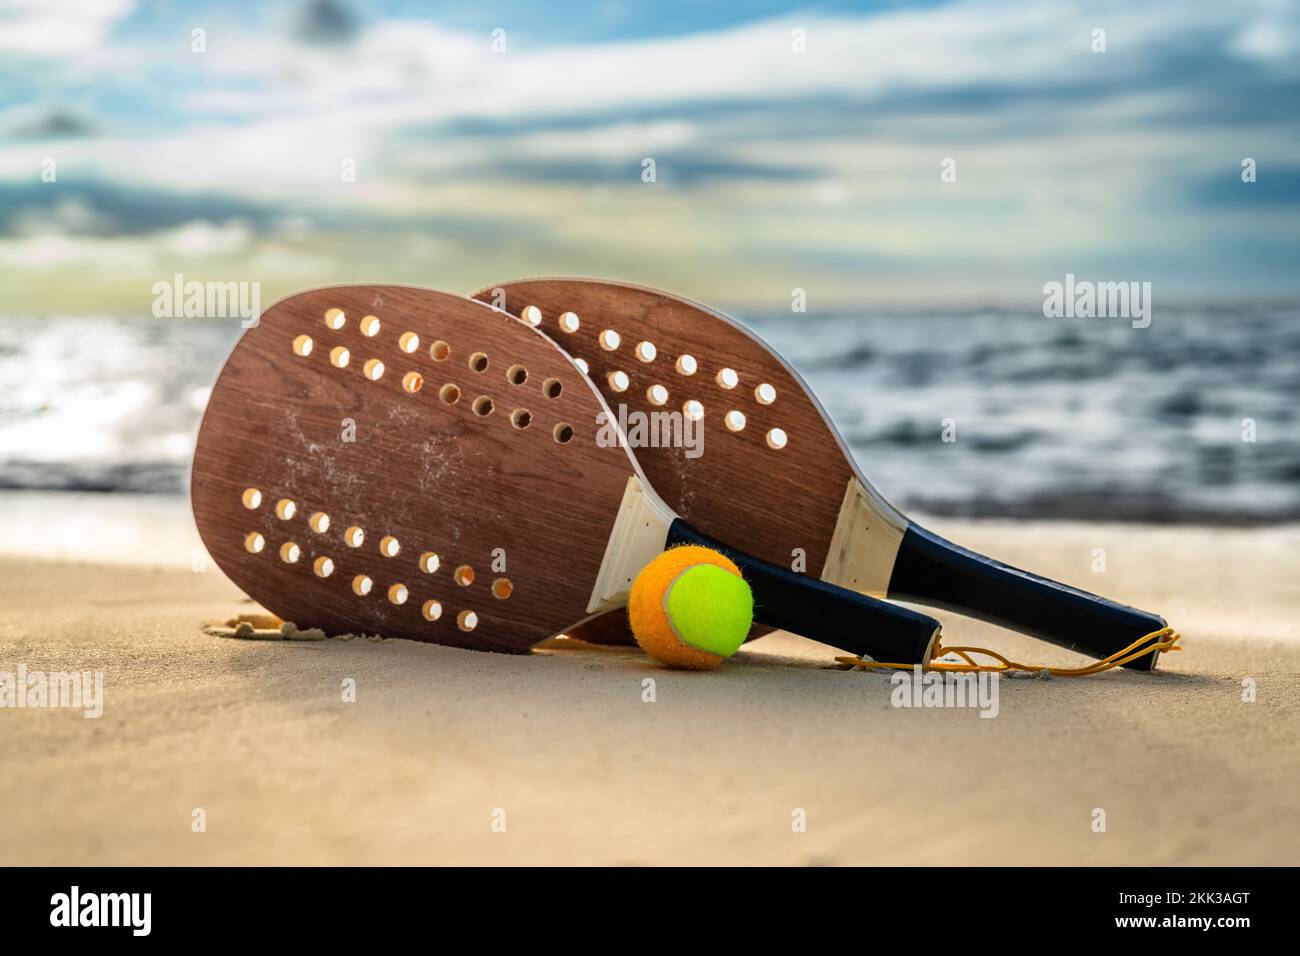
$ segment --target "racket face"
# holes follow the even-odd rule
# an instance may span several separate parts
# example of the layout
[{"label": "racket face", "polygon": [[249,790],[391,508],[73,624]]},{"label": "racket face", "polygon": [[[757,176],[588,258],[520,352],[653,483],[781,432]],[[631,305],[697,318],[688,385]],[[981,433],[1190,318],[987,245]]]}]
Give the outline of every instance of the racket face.
[{"label": "racket face", "polygon": [[697,457],[686,447],[648,447],[632,442],[637,462],[661,498],[676,512],[704,532],[760,558],[789,568],[802,552],[809,575],[820,577],[850,479],[857,475],[843,443],[797,373],[762,342],[724,316],[693,303],[653,290],[602,281],[573,279],[529,279],[491,286],[474,297],[519,317],[551,337],[573,357],[586,363],[588,375],[617,416],[620,405],[641,413],[702,411],[703,448]]},{"label": "racket face", "polygon": [[335,633],[372,633],[479,649],[520,652],[582,620],[633,464],[625,449],[597,444],[600,397],[561,351],[535,330],[470,300],[432,291],[390,286],[348,286],[311,291],[280,301],[241,337],[214,387],[199,431],[191,483],[193,511],[204,543],[220,568],[251,597],[282,618]]}]

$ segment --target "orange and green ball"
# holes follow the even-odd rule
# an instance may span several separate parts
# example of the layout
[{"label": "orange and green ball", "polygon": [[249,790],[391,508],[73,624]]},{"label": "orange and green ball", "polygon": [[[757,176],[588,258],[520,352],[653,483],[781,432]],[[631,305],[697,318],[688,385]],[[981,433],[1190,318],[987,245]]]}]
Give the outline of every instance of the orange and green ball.
[{"label": "orange and green ball", "polygon": [[702,546],[678,546],[660,554],[641,571],[630,590],[628,611],[631,628],[639,645],[654,659],[672,668],[710,670],[741,647],[753,621],[753,594],[735,564],[720,553]]}]

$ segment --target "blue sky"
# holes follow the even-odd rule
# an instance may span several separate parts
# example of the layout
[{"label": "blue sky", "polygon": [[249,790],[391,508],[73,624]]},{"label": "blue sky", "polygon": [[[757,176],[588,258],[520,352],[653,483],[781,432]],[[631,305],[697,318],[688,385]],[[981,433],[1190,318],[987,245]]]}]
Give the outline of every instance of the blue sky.
[{"label": "blue sky", "polygon": [[[522,274],[593,274],[660,285],[709,302],[786,307],[792,287],[806,288],[812,307],[870,303],[1002,303],[1037,308],[1043,284],[1071,272],[1089,279],[1150,281],[1164,300],[1294,295],[1300,285],[1300,13],[1294,3],[1103,2],[814,4],[345,2],[187,4],[165,0],[0,0],[0,310],[147,310],[153,282],[180,272],[197,279],[261,281],[268,296],[338,281],[406,281],[465,291]],[[1258,162],[1258,182],[1241,182],[1243,158]],[[955,160],[956,182],[940,181],[946,159]],[[641,179],[645,159],[655,160],[656,182]],[[1094,29],[1105,29],[1106,52],[1094,52]],[[491,49],[494,29],[504,30],[505,50]],[[192,50],[193,30],[204,30],[205,49]]]}]

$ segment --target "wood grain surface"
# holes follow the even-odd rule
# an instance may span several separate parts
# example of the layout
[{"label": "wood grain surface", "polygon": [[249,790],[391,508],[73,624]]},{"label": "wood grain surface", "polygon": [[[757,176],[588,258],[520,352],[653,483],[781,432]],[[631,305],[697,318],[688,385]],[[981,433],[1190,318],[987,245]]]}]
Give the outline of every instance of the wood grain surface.
[{"label": "wood grain surface", "polygon": [[[626,450],[596,444],[600,398],[576,368],[544,336],[507,316],[461,297],[398,286],[354,286],[314,290],[278,302],[238,342],[214,386],[198,438],[191,485],[194,515],[205,544],[222,570],[254,599],[284,619],[336,633],[374,633],[457,646],[520,652],[586,618],[586,607],[624,489],[634,469]],[[351,587],[355,575],[369,576],[374,589],[361,597]],[[323,579],[312,570],[319,556],[333,560],[333,574]],[[396,557],[381,554],[380,541],[391,534],[401,545]],[[426,621],[422,607],[430,599],[441,602],[441,619]],[[426,574],[419,565],[425,551],[438,554],[438,570]],[[365,363],[380,359],[385,369],[378,381],[366,378]],[[308,522],[316,511],[329,515],[329,528],[320,534]],[[396,583],[408,588],[405,604],[390,602],[387,591]],[[362,546],[350,547],[344,539],[348,527],[364,529]],[[344,311],[343,328],[329,329],[325,315],[333,308]],[[250,532],[262,535],[265,547],[254,555],[244,545]],[[250,510],[241,499],[247,488],[260,490],[261,504]],[[419,391],[408,392],[402,383],[410,371],[423,376]],[[292,541],[301,551],[295,563],[282,560],[281,548]],[[297,355],[293,343],[304,334],[313,340],[309,355]],[[294,502],[295,514],[286,520],[275,513],[280,499]],[[336,346],[350,351],[346,368],[330,362]],[[407,353],[399,342],[408,331],[419,337],[418,347]],[[362,334],[364,316],[380,320],[376,335]],[[568,443],[557,443],[553,431],[564,424],[572,429]],[[472,584],[456,583],[457,567],[472,568]],[[493,596],[496,579],[509,580],[509,597]],[[472,632],[459,626],[465,610],[478,616]],[[490,415],[476,414],[475,402],[486,397],[493,405]],[[460,392],[453,405],[439,395],[448,384]],[[445,360],[430,354],[435,342],[448,344]],[[494,559],[505,561],[505,571],[493,571]]]}]

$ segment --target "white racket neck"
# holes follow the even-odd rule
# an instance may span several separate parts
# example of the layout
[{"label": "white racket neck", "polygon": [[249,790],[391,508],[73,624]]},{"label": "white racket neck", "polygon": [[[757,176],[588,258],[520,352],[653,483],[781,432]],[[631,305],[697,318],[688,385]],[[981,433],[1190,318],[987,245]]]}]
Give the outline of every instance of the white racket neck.
[{"label": "white racket neck", "polygon": [[855,477],[849,480],[821,576],[822,580],[845,588],[881,598],[886,596],[900,546],[909,521],[868,484]]},{"label": "white racket neck", "polygon": [[675,516],[665,503],[636,475],[631,475],[628,481],[606,549],[587,609],[592,614],[626,605],[631,585],[643,568],[662,552]]}]

